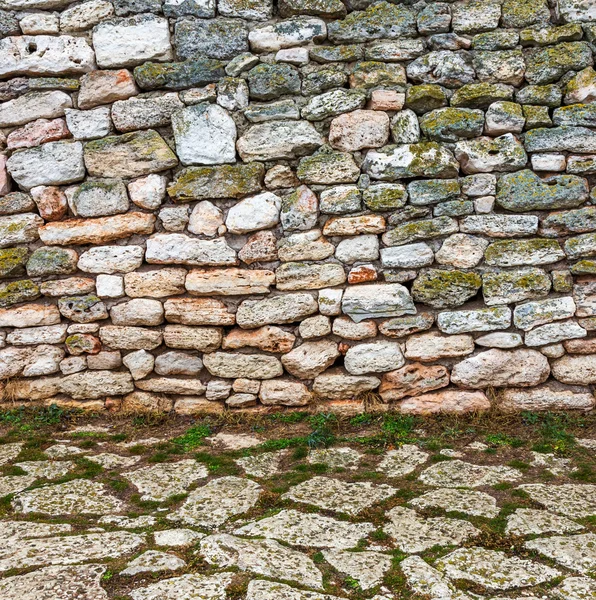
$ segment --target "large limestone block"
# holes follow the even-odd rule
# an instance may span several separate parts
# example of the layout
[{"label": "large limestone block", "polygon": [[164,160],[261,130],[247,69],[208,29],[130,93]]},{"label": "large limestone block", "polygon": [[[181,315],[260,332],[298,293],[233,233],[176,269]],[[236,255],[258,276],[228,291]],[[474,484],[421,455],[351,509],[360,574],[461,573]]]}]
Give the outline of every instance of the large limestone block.
[{"label": "large limestone block", "polygon": [[211,240],[204,240],[182,234],[158,234],[148,239],[145,260],[150,264],[185,264],[199,266],[207,265],[212,266],[224,266],[237,264],[236,252],[227,244],[225,238],[218,238]]},{"label": "large limestone block", "polygon": [[101,244],[115,240],[129,237],[135,234],[143,234],[147,235],[153,232],[156,219],[154,215],[146,213],[133,212],[99,219],[74,219],[58,222],[51,222],[39,228],[39,236],[46,245],[66,245]]},{"label": "large limestone block", "polygon": [[269,297],[261,300],[246,300],[241,303],[236,314],[237,323],[241,328],[251,329],[270,324],[283,324],[298,321],[318,311],[318,302],[308,293],[296,293]]},{"label": "large limestone block", "polygon": [[100,68],[106,68],[134,66],[150,60],[165,61],[173,59],[169,28],[167,19],[150,14],[142,14],[125,18],[115,19],[101,23],[93,29],[93,43],[95,50],[97,62]]},{"label": "large limestone block", "polygon": [[84,153],[85,165],[90,175],[96,177],[119,178],[132,178],[159,172],[175,167],[178,163],[177,157],[158,133],[153,130],[142,131],[124,134],[120,136],[111,136],[85,143]]},{"label": "large limestone block", "polygon": [[279,359],[272,356],[252,354],[245,354],[221,352],[216,352],[204,355],[203,360],[205,368],[213,375],[218,377],[233,378],[266,379],[271,379],[279,376],[283,374],[283,369]]},{"label": "large limestone block", "polygon": [[58,37],[46,35],[9,37],[0,40],[0,77],[20,75],[35,76],[54,76],[85,73],[95,69],[95,59],[94,52],[84,38],[64,35]]},{"label": "large limestone block", "polygon": [[109,371],[87,371],[67,376],[60,381],[60,390],[65,394],[77,400],[84,400],[102,398],[107,396],[128,394],[134,390],[134,385],[130,373],[121,373]]},{"label": "large limestone block", "polygon": [[13,153],[7,162],[7,169],[13,179],[23,188],[27,190],[36,186],[53,185],[59,185],[81,181],[85,176],[85,166],[83,160],[83,147],[81,142],[50,142],[40,146],[23,150]]},{"label": "large limestone block", "polygon": [[537,385],[545,381],[550,373],[550,368],[547,358],[537,351],[524,349],[508,351],[497,349],[492,349],[480,353],[457,364],[453,368],[451,376],[451,382],[462,387],[478,388],[495,387],[529,387]]},{"label": "large limestone block", "polygon": [[366,319],[384,317],[396,317],[407,314],[416,314],[416,309],[407,288],[399,284],[371,284],[373,285],[347,287],[342,299],[342,313],[349,315],[356,324]]},{"label": "large limestone block", "polygon": [[192,295],[244,295],[269,293],[270,287],[275,281],[275,274],[268,270],[252,270],[231,268],[214,270],[194,269],[189,272],[185,284],[186,290]]},{"label": "large limestone block", "polygon": [[11,127],[28,123],[37,119],[52,119],[64,116],[64,109],[72,107],[72,101],[69,95],[61,91],[55,90],[53,91],[28,93],[13,100],[0,104],[0,127]]},{"label": "large limestone block", "polygon": [[281,198],[270,192],[264,192],[262,193],[245,199],[233,206],[229,211],[225,222],[229,232],[233,234],[240,234],[274,227],[279,222],[281,205]]},{"label": "large limestone block", "polygon": [[236,153],[235,147],[236,137],[236,125],[225,109],[216,104],[201,104],[181,109],[172,116],[172,122],[177,154],[182,164],[186,165],[231,163],[235,161]]},{"label": "large limestone block", "polygon": [[174,298],[166,301],[164,305],[166,320],[171,323],[177,323],[185,325],[207,325],[226,326],[235,324],[235,315],[229,311],[225,304],[219,300],[207,298]]},{"label": "large limestone block", "polygon": [[246,162],[285,159],[292,159],[311,154],[315,150],[323,144],[323,140],[312,124],[306,121],[274,121],[251,126],[243,136],[239,138],[237,146],[241,159]]}]

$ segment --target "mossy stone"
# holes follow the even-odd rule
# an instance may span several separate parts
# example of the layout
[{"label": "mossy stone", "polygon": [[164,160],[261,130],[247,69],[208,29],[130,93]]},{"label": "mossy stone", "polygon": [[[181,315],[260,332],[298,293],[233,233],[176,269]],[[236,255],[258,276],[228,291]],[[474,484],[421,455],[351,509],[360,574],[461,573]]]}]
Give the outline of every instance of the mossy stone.
[{"label": "mossy stone", "polygon": [[412,110],[419,115],[437,109],[444,107],[448,105],[448,98],[446,90],[442,86],[434,84],[422,84],[412,86],[407,89],[406,94],[405,107]]},{"label": "mossy stone", "polygon": [[62,275],[73,273],[77,268],[78,255],[74,250],[65,248],[55,247],[43,247],[35,250],[30,257],[27,263],[27,275],[32,276]]},{"label": "mossy stone", "polygon": [[374,61],[364,61],[357,63],[354,67],[350,76],[350,87],[355,88],[370,89],[380,87],[387,89],[392,89],[403,90],[406,83],[406,77],[404,69],[401,65]]},{"label": "mossy stone", "polygon": [[14,248],[10,248],[0,249],[0,278],[13,277],[24,274],[25,270],[24,268],[27,261],[28,251],[26,247],[16,247]]},{"label": "mossy stone", "polygon": [[523,115],[525,119],[525,124],[524,126],[525,130],[529,130],[539,128],[552,126],[552,122],[549,114],[549,110],[547,106],[524,105],[522,108]]},{"label": "mossy stone", "polygon": [[535,25],[548,25],[550,18],[550,11],[546,0],[504,0],[502,7],[502,15],[501,26],[506,27],[516,28],[529,27]]},{"label": "mossy stone", "polygon": [[296,94],[300,92],[301,83],[298,71],[292,66],[285,64],[275,64],[273,65],[261,63],[247,73],[250,97],[259,100],[271,100],[284,95]]},{"label": "mossy stone", "polygon": [[414,281],[412,288],[412,296],[415,301],[437,308],[444,308],[460,306],[478,293],[482,285],[482,278],[476,273],[457,270],[450,270],[428,269],[419,275]]},{"label": "mossy stone", "polygon": [[407,194],[403,185],[390,183],[381,183],[372,185],[363,191],[362,196],[364,203],[368,209],[375,211],[388,211],[397,209],[402,207],[406,204],[407,198]]},{"label": "mossy stone", "polygon": [[34,300],[40,297],[40,291],[38,286],[31,280],[19,280],[0,284],[0,308],[5,308],[22,302],[26,302]]},{"label": "mossy stone", "polygon": [[526,68],[525,78],[531,84],[546,84],[554,82],[570,71],[578,71],[592,65],[593,60],[590,45],[585,42],[568,42],[542,48],[529,48],[524,53]]},{"label": "mossy stone", "polygon": [[420,119],[420,126],[424,135],[430,140],[442,142],[455,142],[462,138],[472,138],[482,135],[484,124],[484,113],[480,110],[452,107],[448,107],[435,110],[423,115]]},{"label": "mossy stone", "polygon": [[545,271],[536,267],[525,267],[510,271],[503,271],[487,272],[482,275],[484,303],[490,306],[520,302],[524,300],[545,297],[551,289],[551,280]]},{"label": "mossy stone", "polygon": [[182,90],[187,88],[203,86],[218,81],[225,76],[224,63],[218,60],[205,58],[198,58],[180,62],[160,63],[148,62],[136,67],[134,71],[134,78],[140,88],[147,90],[159,89]]},{"label": "mossy stone", "polygon": [[513,99],[514,89],[512,86],[499,83],[471,83],[463,86],[455,90],[450,102],[451,106],[457,107],[481,109],[487,109],[493,102],[500,101],[509,101]]},{"label": "mossy stone", "polygon": [[426,240],[451,234],[456,233],[459,229],[457,221],[448,217],[437,217],[439,218],[410,222],[401,224],[383,235],[383,242],[388,246],[396,246],[406,244],[420,240]]},{"label": "mossy stone", "polygon": [[297,170],[297,176],[300,181],[307,184],[314,184],[329,185],[339,183],[352,183],[357,181],[360,174],[360,170],[350,153],[336,152],[327,146],[323,146],[311,156],[305,157],[300,160]]}]

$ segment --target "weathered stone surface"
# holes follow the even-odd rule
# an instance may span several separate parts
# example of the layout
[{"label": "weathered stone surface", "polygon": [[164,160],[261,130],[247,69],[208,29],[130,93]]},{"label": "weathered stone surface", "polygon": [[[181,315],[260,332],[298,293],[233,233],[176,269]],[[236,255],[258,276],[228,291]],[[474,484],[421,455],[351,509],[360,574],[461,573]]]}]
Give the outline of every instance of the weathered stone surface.
[{"label": "weathered stone surface", "polygon": [[377,377],[371,376],[354,376],[335,369],[330,369],[314,378],[313,391],[320,397],[334,400],[355,399],[361,394],[373,390],[379,386],[380,381]]},{"label": "weathered stone surface", "polygon": [[442,366],[426,366],[419,363],[412,363],[383,375],[379,393],[384,402],[391,402],[412,396],[418,396],[427,392],[447,386],[449,383],[449,374],[446,368]]},{"label": "weathered stone surface", "polygon": [[503,482],[514,482],[521,479],[521,472],[510,467],[500,466],[481,466],[457,460],[438,463],[424,470],[419,477],[420,481],[427,485],[451,488],[468,487],[478,487],[497,484]]},{"label": "weathered stone surface", "polygon": [[238,325],[247,329],[259,327],[270,324],[281,324],[294,322],[314,313],[319,309],[317,303],[311,295],[306,293],[297,293],[275,296],[261,300],[246,300],[242,302],[237,311],[236,318]]},{"label": "weathered stone surface", "polygon": [[379,285],[378,284],[348,288],[342,297],[342,311],[348,315],[357,323],[369,318],[400,316],[406,314],[416,314],[413,302],[406,288],[398,284]]},{"label": "weathered stone surface", "polygon": [[464,513],[475,516],[480,516],[488,518],[495,518],[499,513],[495,498],[486,493],[471,490],[451,488],[439,488],[415,498],[409,503],[414,506],[422,509],[429,508],[441,508],[447,512],[454,511]]},{"label": "weathered stone surface", "polygon": [[523,267],[510,271],[488,272],[483,275],[482,282],[482,289],[485,302],[488,306],[504,304],[543,297],[547,295],[551,288],[551,281],[544,270],[534,267]]},{"label": "weathered stone surface", "polygon": [[225,238],[219,238],[212,240],[203,240],[181,234],[157,234],[147,240],[145,259],[149,264],[183,264],[197,266],[209,265],[214,266],[234,265],[237,261],[235,251],[226,243]]},{"label": "weathered stone surface", "polygon": [[465,303],[465,301],[475,296],[482,285],[482,281],[478,273],[450,270],[428,269],[420,274],[415,280],[412,289],[412,296],[414,300],[437,308],[455,307]]}]

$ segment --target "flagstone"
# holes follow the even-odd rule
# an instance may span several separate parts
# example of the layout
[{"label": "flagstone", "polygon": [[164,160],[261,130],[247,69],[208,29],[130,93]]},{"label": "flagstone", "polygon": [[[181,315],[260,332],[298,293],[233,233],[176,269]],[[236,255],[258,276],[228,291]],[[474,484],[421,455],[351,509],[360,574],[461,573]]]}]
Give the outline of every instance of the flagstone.
[{"label": "flagstone", "polygon": [[101,577],[107,569],[104,565],[89,564],[77,566],[55,566],[47,567],[22,575],[13,576],[0,580],[0,597],[4,600],[108,600],[108,594],[100,585]]},{"label": "flagstone", "polygon": [[356,515],[365,509],[394,495],[397,490],[389,485],[383,484],[378,485],[370,482],[347,482],[327,477],[317,476],[291,488],[282,498],[317,506],[321,508],[351,515]]},{"label": "flagstone", "polygon": [[72,461],[68,461],[30,461],[15,463],[15,466],[21,468],[28,474],[38,478],[55,479],[63,476],[75,468],[75,463]]},{"label": "flagstone", "polygon": [[263,440],[253,435],[241,433],[231,434],[221,432],[213,436],[204,439],[216,448],[226,450],[238,450],[250,448],[261,444]]},{"label": "flagstone", "polygon": [[108,532],[72,536],[22,540],[0,556],[0,572],[6,571],[17,568],[21,569],[29,567],[48,565],[63,565],[74,564],[90,560],[114,559],[131,553],[145,542],[145,536],[126,532]]},{"label": "flagstone", "polygon": [[100,464],[104,469],[109,470],[120,468],[127,468],[132,466],[141,460],[141,456],[123,456],[112,453],[102,453],[94,455],[90,455],[85,458],[91,461]]},{"label": "flagstone", "polygon": [[365,552],[349,552],[341,550],[326,550],[322,552],[325,560],[339,572],[349,576],[357,581],[362,590],[366,590],[374,587],[382,583],[383,578],[392,566],[392,560],[390,556],[377,552],[363,551]]},{"label": "flagstone", "polygon": [[596,581],[590,577],[569,577],[563,581],[560,585],[553,589],[552,593],[555,598],[563,600],[589,600],[596,597]]},{"label": "flagstone", "polygon": [[22,491],[29,487],[36,481],[37,477],[30,475],[25,476],[21,475],[22,476],[6,476],[0,477],[0,497],[2,497]]},{"label": "flagstone", "polygon": [[435,518],[423,518],[418,516],[415,511],[398,505],[389,511],[386,516],[391,520],[389,524],[383,526],[383,530],[394,539],[395,546],[403,552],[412,553],[422,552],[436,546],[442,546],[459,545],[472,538],[480,535],[480,531],[469,522],[457,519],[439,517]]},{"label": "flagstone", "polygon": [[181,528],[179,529],[173,529],[158,531],[154,532],[154,536],[155,544],[159,546],[178,547],[188,547],[193,545],[197,541],[205,536],[205,534],[188,529]]},{"label": "flagstone", "polygon": [[507,590],[522,587],[530,587],[553,580],[561,575],[560,571],[539,563],[514,556],[509,556],[503,552],[477,547],[457,549],[436,562],[436,567],[451,579],[463,579],[482,586],[490,590]]},{"label": "flagstone", "polygon": [[18,442],[16,443],[11,443],[0,445],[0,465],[3,465],[11,461],[16,458],[25,444]]},{"label": "flagstone", "polygon": [[32,538],[50,537],[62,533],[67,533],[72,531],[72,526],[69,524],[55,524],[24,521],[0,521],[0,552],[4,553],[21,540]]},{"label": "flagstone", "polygon": [[314,449],[310,451],[307,459],[310,464],[324,464],[333,469],[343,469],[354,470],[358,469],[359,463],[362,457],[361,453],[349,447],[340,447],[336,448],[330,448]]},{"label": "flagstone", "polygon": [[12,501],[12,506],[16,511],[24,513],[43,513],[53,515],[106,514],[122,511],[125,507],[124,502],[107,492],[104,484],[84,479],[76,479],[65,483],[53,485],[48,485],[18,494]]},{"label": "flagstone", "polygon": [[246,512],[255,505],[262,490],[261,486],[254,481],[232,476],[211,480],[207,484],[192,491],[181,507],[167,516],[169,520],[178,521],[192,525],[197,525],[212,528],[221,525],[232,516],[238,515]]},{"label": "flagstone", "polygon": [[445,487],[471,487],[490,486],[505,482],[514,482],[522,478],[522,473],[516,469],[504,466],[492,466],[478,465],[457,460],[436,463],[422,472],[419,478],[426,485]]},{"label": "flagstone", "polygon": [[563,566],[574,571],[586,574],[590,573],[596,566],[596,534],[592,533],[587,533],[578,535],[562,536],[554,536],[546,538],[540,538],[525,542],[525,547],[530,550],[534,550]]},{"label": "flagstone", "polygon": [[287,450],[283,450],[275,452],[266,452],[252,456],[244,457],[234,460],[248,475],[256,477],[263,478],[271,476],[279,472],[280,465],[282,460],[287,454]]},{"label": "flagstone", "polygon": [[383,472],[388,477],[395,478],[402,477],[414,471],[419,465],[423,464],[428,460],[429,454],[420,450],[416,445],[405,444],[395,450],[388,451],[379,465],[376,471]]},{"label": "flagstone", "polygon": [[208,471],[205,466],[192,459],[188,459],[172,463],[161,463],[145,467],[134,471],[130,471],[122,474],[126,478],[142,493],[141,500],[153,500],[162,501],[173,495],[185,493],[193,483],[208,476]]},{"label": "flagstone", "polygon": [[62,444],[56,444],[51,446],[44,450],[44,453],[50,458],[56,459],[69,457],[85,453],[85,451],[79,447]]},{"label": "flagstone", "polygon": [[142,573],[158,573],[177,570],[186,567],[186,562],[180,558],[174,555],[159,551],[149,550],[133,560],[129,562],[124,570],[120,572],[120,575],[133,576]]},{"label": "flagstone", "polygon": [[292,581],[311,588],[323,588],[322,574],[309,557],[302,553],[288,548],[271,539],[257,540],[246,540],[227,534],[218,534],[204,538],[201,542],[201,553],[208,563],[221,568],[234,566],[243,571],[247,571],[273,578]]},{"label": "flagstone", "polygon": [[571,465],[572,461],[569,459],[558,457],[553,454],[547,454],[535,452],[532,452],[533,459],[531,464],[536,467],[542,467],[549,471],[555,475],[564,475],[577,469]]},{"label": "flagstone", "polygon": [[410,501],[410,504],[418,508],[441,508],[448,512],[453,511],[460,512],[475,516],[480,516],[492,519],[496,517],[500,511],[496,504],[496,499],[488,494],[482,492],[464,489],[444,488],[440,488],[431,491]]},{"label": "flagstone", "polygon": [[372,532],[376,528],[370,523],[351,523],[347,521],[339,521],[330,517],[309,513],[304,513],[291,509],[281,511],[275,515],[249,523],[235,530],[234,535],[253,536],[277,539],[288,544],[316,548],[324,548],[347,549],[355,547],[359,541]]},{"label": "flagstone", "polygon": [[323,594],[294,588],[288,585],[279,583],[262,580],[252,580],[248,586],[246,600],[343,600],[342,598],[328,594]]},{"label": "flagstone", "polygon": [[569,484],[553,485],[536,483],[538,484],[523,484],[517,488],[529,494],[531,499],[552,511],[571,518],[581,518],[596,515],[596,485],[582,484]]},{"label": "flagstone", "polygon": [[188,574],[159,581],[144,587],[136,588],[130,592],[130,596],[135,600],[226,600],[226,588],[231,584],[234,573],[219,573],[214,575]]},{"label": "flagstone", "polygon": [[565,517],[542,510],[523,508],[518,508],[513,514],[507,517],[506,533],[517,535],[538,535],[546,533],[572,533],[584,529],[583,526]]},{"label": "flagstone", "polygon": [[148,515],[142,515],[135,518],[119,515],[105,515],[99,519],[98,523],[101,525],[110,525],[126,529],[134,529],[150,527],[154,526],[157,522],[157,520],[154,516]]}]

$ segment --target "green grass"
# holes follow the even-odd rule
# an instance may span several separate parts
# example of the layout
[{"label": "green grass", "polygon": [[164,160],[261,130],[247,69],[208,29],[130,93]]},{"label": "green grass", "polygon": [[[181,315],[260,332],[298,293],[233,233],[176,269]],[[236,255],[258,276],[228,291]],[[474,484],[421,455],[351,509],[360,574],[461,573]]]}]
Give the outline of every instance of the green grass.
[{"label": "green grass", "polygon": [[189,429],[182,435],[172,440],[172,443],[180,447],[185,452],[193,451],[204,444],[204,439],[212,434],[211,426],[204,424],[200,424],[194,426]]}]

